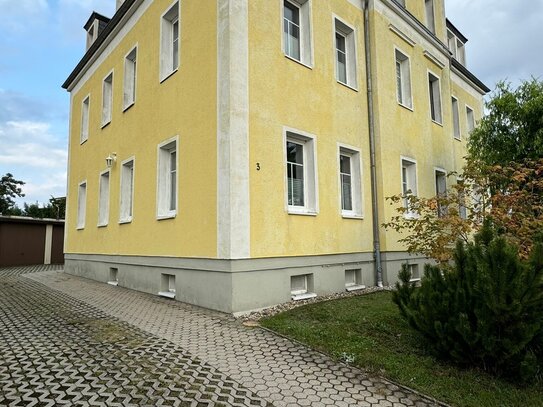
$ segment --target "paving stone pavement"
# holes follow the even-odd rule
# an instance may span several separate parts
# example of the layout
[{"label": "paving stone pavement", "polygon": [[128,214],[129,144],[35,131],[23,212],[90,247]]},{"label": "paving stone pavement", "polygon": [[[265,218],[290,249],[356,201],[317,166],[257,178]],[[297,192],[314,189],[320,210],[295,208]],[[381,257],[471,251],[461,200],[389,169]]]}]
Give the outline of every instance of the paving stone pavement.
[{"label": "paving stone pavement", "polygon": [[[176,399],[164,394],[169,386],[175,386],[182,400],[187,401],[190,379],[201,372],[194,366],[203,366],[222,378],[213,391],[207,394],[215,404],[192,404],[197,405],[219,405],[218,393],[238,390],[241,394],[239,401],[259,405],[292,406],[435,406],[436,402],[397,386],[380,378],[369,377],[362,371],[336,362],[321,354],[262,329],[245,327],[230,316],[151,295],[67,275],[60,270],[50,270],[14,277],[0,277],[0,292],[6,280],[12,279],[21,285],[44,293],[52,303],[59,302],[64,312],[71,312],[121,327],[127,340],[96,341],[92,336],[103,335],[98,327],[84,323],[75,336],[69,337],[70,329],[63,328],[66,335],[59,343],[67,349],[84,349],[74,354],[71,363],[86,366],[96,357],[101,366],[101,374],[80,371],[79,386],[92,386],[85,389],[85,394],[96,394],[101,385],[116,397],[118,404],[103,405],[136,405],[151,401],[126,396],[127,389],[148,398],[158,386],[157,395],[162,391],[163,404]],[[146,380],[144,372],[136,368],[142,363],[131,359],[143,355],[151,360],[147,365],[160,380],[153,385],[153,378]],[[7,338],[17,336],[0,310],[0,342],[5,342]],[[30,387],[19,377],[7,374],[5,364],[0,364],[0,384],[16,380],[23,391]],[[12,340],[11,348],[16,350],[29,340],[33,343],[40,340],[32,329],[20,338]],[[160,367],[167,362],[182,369],[171,373],[163,372]],[[47,337],[47,322],[33,321],[45,332],[43,336]],[[237,405],[234,399],[221,400],[224,405]],[[64,370],[62,364],[53,373],[61,377]],[[33,361],[17,361],[22,369]],[[16,296],[26,298],[23,288]],[[133,351],[131,343],[136,343],[139,353]],[[117,367],[126,363],[130,366],[123,370]],[[148,382],[147,390],[137,387]],[[37,348],[37,355],[48,353]],[[128,372],[133,372],[138,378],[131,378]],[[1,298],[2,311],[7,306]],[[118,355],[111,355],[113,345]],[[47,350],[56,349],[59,345],[52,345]],[[86,362],[74,362],[81,357]],[[57,384],[52,378],[49,385]],[[94,400],[104,402],[103,398]]]}]

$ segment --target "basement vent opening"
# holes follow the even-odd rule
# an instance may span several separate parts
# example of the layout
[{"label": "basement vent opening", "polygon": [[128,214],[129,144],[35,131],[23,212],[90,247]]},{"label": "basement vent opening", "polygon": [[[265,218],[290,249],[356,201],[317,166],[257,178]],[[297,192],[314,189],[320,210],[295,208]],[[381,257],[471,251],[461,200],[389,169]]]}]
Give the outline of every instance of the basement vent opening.
[{"label": "basement vent opening", "polygon": [[117,286],[118,284],[118,268],[114,268],[112,266],[109,270],[109,277],[108,284],[110,285]]},{"label": "basement vent opening", "polygon": [[176,290],[175,275],[167,274],[161,274],[161,291],[159,291],[158,295],[164,297],[174,299],[176,295]]}]

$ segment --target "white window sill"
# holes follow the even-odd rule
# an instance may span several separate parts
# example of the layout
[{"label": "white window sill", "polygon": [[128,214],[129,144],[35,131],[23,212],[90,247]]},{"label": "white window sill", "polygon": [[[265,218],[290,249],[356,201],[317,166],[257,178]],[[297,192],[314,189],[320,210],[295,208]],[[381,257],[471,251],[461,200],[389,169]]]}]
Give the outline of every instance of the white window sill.
[{"label": "white window sill", "polygon": [[433,119],[431,119],[432,122],[437,125],[441,127],[443,127],[443,123],[441,123]]},{"label": "white window sill", "polygon": [[419,278],[413,278],[409,280],[409,281],[413,283],[415,282],[419,282],[422,280]]},{"label": "white window sill", "polygon": [[108,225],[108,223],[104,223],[102,224],[98,224],[97,227],[100,228],[107,227]]},{"label": "white window sill", "polygon": [[411,107],[400,102],[398,102],[398,104],[399,106],[412,112],[414,112],[414,109]]},{"label": "white window sill", "polygon": [[80,145],[82,145],[88,141],[88,135],[87,138],[84,139],[80,141]]},{"label": "white window sill", "polygon": [[161,75],[161,78],[159,82],[162,83],[165,81],[179,70],[179,67],[174,70],[164,75]]},{"label": "white window sill", "polygon": [[173,299],[175,298],[176,294],[175,292],[166,291],[162,291],[157,293],[159,294],[158,295],[162,297]]},{"label": "white window sill", "polygon": [[453,136],[453,138],[457,141],[462,141],[461,137],[459,136]]},{"label": "white window sill", "polygon": [[342,218],[347,219],[357,219],[362,220],[364,219],[363,215],[350,212],[342,212],[341,214]]},{"label": "white window sill", "polygon": [[337,83],[341,85],[354,91],[358,92],[358,88],[357,88],[354,86],[350,85],[347,83],[345,83],[339,80],[337,80]]},{"label": "white window sill", "polygon": [[354,285],[346,286],[346,291],[349,292],[365,289],[367,287],[364,285],[356,285],[356,284]]},{"label": "white window sill", "polygon": [[132,217],[128,218],[119,220],[118,224],[127,224],[132,222]]},{"label": "white window sill", "polygon": [[297,207],[293,207],[289,206],[287,212],[291,215],[313,216],[317,216],[318,213],[315,211],[309,210],[305,208]]},{"label": "white window sill", "polygon": [[118,281],[108,281],[107,284],[110,285],[114,286],[118,286]]},{"label": "white window sill", "polygon": [[131,107],[135,105],[135,101],[132,101],[131,103],[123,107],[123,113],[130,109]]},{"label": "white window sill", "polygon": [[307,68],[312,70],[313,68],[313,66],[305,63],[297,59],[286,54],[284,54],[286,58],[303,66]]},{"label": "white window sill", "polygon": [[77,225],[76,230],[84,230],[85,226],[84,225],[82,226],[78,226]]},{"label": "white window sill", "polygon": [[160,221],[161,220],[173,219],[176,218],[177,212],[174,212],[165,214],[157,215],[156,219]]},{"label": "white window sill", "polygon": [[313,298],[317,297],[317,294],[315,293],[304,293],[302,294],[292,294],[292,300],[294,301],[298,301]]},{"label": "white window sill", "polygon": [[103,129],[111,123],[111,119],[108,119],[110,120],[106,122],[101,124],[101,128]]}]

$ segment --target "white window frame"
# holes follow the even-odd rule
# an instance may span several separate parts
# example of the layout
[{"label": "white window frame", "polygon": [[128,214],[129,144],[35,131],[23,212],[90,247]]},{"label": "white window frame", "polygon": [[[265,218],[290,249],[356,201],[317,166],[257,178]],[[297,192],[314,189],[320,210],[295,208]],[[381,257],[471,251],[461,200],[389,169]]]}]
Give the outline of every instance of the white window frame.
[{"label": "white window frame", "polygon": [[[176,135],[160,143],[157,147],[157,190],[156,194],[157,209],[156,216],[158,220],[172,218],[176,217],[179,203],[179,136]],[[175,151],[175,160],[176,165],[175,172],[175,204],[173,210],[171,206],[171,195],[172,185],[171,181],[172,177],[171,158],[172,151]]]},{"label": "white window frame", "polygon": [[[440,76],[429,70],[427,72],[428,94],[429,99],[430,117],[433,122],[442,125],[443,121],[441,93],[441,81]],[[432,117],[432,110],[435,113]]]},{"label": "white window frame", "polygon": [[[441,194],[446,197],[447,193],[447,171],[440,167],[434,167],[434,175],[435,195],[437,196]],[[438,207],[438,216],[443,218],[447,212],[447,207]],[[444,181],[442,185],[440,185],[440,181]],[[442,187],[442,190],[439,189]]]},{"label": "white window frame", "polygon": [[426,26],[431,32],[435,34],[436,33],[435,18],[435,7],[434,0],[425,0],[424,9],[425,7],[425,16]]},{"label": "white window frame", "polygon": [[[417,161],[411,157],[400,156],[400,186],[401,194],[404,195],[406,191],[411,190],[411,194],[418,197],[418,178]],[[405,212],[404,217],[408,218],[412,218],[416,217],[416,213],[412,212]],[[404,200],[402,205],[406,209],[406,200]],[[406,170],[405,174],[408,179],[404,179],[404,166]],[[404,183],[406,187],[404,191],[404,189]]]},{"label": "white window frame", "polygon": [[[135,157],[133,156],[121,162],[121,167],[119,197],[119,224],[123,224],[132,222],[134,216],[133,212],[134,206],[135,173]],[[129,185],[127,183],[127,172],[126,168],[128,163],[132,163],[131,177]]]},{"label": "white window frame", "polygon": [[[347,218],[355,218],[360,219],[364,217],[363,206],[362,167],[361,154],[360,149],[346,144],[338,143],[338,178],[339,200],[339,206],[342,217]],[[343,189],[341,167],[341,156],[348,156],[350,159],[351,169],[351,192],[352,210],[347,210],[343,209]]]},{"label": "white window frame", "polygon": [[421,281],[420,273],[420,269],[418,264],[414,263],[408,263],[407,266],[409,271],[411,275],[410,282],[417,282]]},{"label": "white window frame", "polygon": [[[318,195],[317,154],[317,150],[316,145],[317,139],[315,135],[302,131],[288,127],[283,127],[283,145],[285,192],[285,201],[286,211],[290,214],[317,216],[319,209]],[[304,202],[304,206],[289,205],[288,198],[287,142],[292,142],[303,146],[303,156]]]},{"label": "white window frame", "polygon": [[[335,74],[337,82],[356,90],[358,85],[357,72],[357,61],[356,32],[355,28],[350,25],[336,15],[333,15],[333,35],[335,70]],[[339,74],[339,67],[338,54],[340,51],[337,47],[336,36],[339,35],[344,38],[345,44],[345,69],[346,81],[341,81]]]},{"label": "white window frame", "polygon": [[90,93],[81,101],[81,119],[80,140],[80,144],[82,144],[88,140],[89,134],[89,128],[90,106]]},{"label": "white window frame", "polygon": [[452,117],[453,125],[453,137],[458,140],[461,140],[460,119],[459,112],[459,103],[458,99],[454,96],[451,96]]},{"label": "white window frame", "polygon": [[80,230],[85,228],[86,218],[86,212],[87,190],[87,179],[78,184],[78,197],[77,218],[77,222],[76,229]]},{"label": "white window frame", "polygon": [[[396,81],[396,95],[398,104],[411,110],[413,110],[413,104],[411,80],[410,62],[410,58],[407,54],[397,47],[394,47],[394,69]],[[398,63],[401,66],[398,73]]]},{"label": "white window frame", "polygon": [[[110,169],[100,172],[98,187],[99,185],[98,214],[98,227],[103,227],[108,225],[109,221],[110,194],[111,177],[111,173]],[[107,177],[107,186],[105,186],[104,181]]]},{"label": "white window frame", "polygon": [[[281,33],[282,49],[284,54],[287,58],[302,64],[310,68],[313,66],[313,49],[311,16],[312,0],[280,0],[281,14]],[[288,3],[299,10],[299,44],[300,58],[296,58],[295,56],[289,55],[287,48],[287,42],[285,39],[284,25],[285,23],[284,4]]]},{"label": "white window frame", "polygon": [[136,103],[137,76],[138,44],[137,44],[125,55],[124,62],[123,94],[123,111],[125,111]]},{"label": "white window frame", "polygon": [[[181,17],[180,0],[174,1],[160,17],[160,59],[159,80],[162,82],[179,70],[181,59]],[[174,37],[173,39],[174,32],[173,28],[176,23],[178,28],[177,35],[177,52],[175,52]]]},{"label": "white window frame", "polygon": [[467,134],[470,135],[471,133],[475,128],[476,124],[475,119],[474,112],[473,108],[472,108],[466,104],[466,122]]},{"label": "white window frame", "polygon": [[102,122],[101,120],[102,128],[109,124],[112,120],[113,99],[114,71],[115,70],[111,70],[104,78],[102,82]]}]

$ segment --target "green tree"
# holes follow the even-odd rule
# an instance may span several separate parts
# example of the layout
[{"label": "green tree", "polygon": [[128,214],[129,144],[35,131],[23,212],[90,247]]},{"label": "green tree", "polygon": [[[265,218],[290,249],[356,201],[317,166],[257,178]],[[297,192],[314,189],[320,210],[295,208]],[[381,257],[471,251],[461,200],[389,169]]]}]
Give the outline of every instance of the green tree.
[{"label": "green tree", "polygon": [[509,83],[499,82],[491,98],[486,104],[487,111],[485,115],[471,134],[468,142],[469,160],[474,161],[480,161],[488,165],[506,165],[513,161],[518,163],[527,160],[535,160],[543,158],[543,81],[531,80],[522,82],[518,88],[513,89]]},{"label": "green tree", "polygon": [[454,252],[454,261],[452,265],[426,266],[420,288],[415,288],[406,266],[400,274],[401,281],[393,295],[393,299],[410,325],[426,338],[428,347],[441,357],[449,358],[462,365],[478,367],[493,373],[519,377],[525,380],[534,380],[543,370],[543,245],[541,237],[537,238],[529,260],[521,260],[515,246],[499,235],[486,223],[473,242],[466,244],[459,241]]},{"label": "green tree", "polygon": [[24,181],[16,180],[11,173],[7,173],[0,178],[0,214],[9,215],[11,209],[15,207],[15,203],[14,198],[20,197],[24,197],[24,194],[22,192],[21,186],[25,184]]}]

